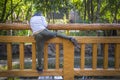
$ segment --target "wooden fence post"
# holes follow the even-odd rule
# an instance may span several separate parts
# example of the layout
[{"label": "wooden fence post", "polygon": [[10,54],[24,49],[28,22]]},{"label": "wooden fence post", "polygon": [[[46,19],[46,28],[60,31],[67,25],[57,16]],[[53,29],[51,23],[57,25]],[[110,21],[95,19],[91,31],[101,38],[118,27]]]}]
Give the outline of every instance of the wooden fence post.
[{"label": "wooden fence post", "polygon": [[63,49],[64,59],[63,68],[63,72],[64,80],[74,80],[74,47],[72,43],[70,41],[66,40],[63,39]]}]

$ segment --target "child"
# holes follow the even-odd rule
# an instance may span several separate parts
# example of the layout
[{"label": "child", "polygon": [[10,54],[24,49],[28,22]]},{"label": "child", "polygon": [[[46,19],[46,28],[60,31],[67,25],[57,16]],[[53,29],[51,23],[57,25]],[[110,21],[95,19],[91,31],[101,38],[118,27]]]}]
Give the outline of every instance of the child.
[{"label": "child", "polygon": [[37,51],[36,49],[37,53],[38,65],[37,70],[40,72],[44,71],[43,70],[42,65],[42,57],[44,50],[43,52],[44,48],[44,43],[48,40],[55,37],[59,37],[70,40],[75,46],[77,46],[77,42],[74,38],[67,36],[61,34],[56,32],[51,32],[51,31],[47,29],[47,25],[48,26],[44,16],[40,13],[42,12],[37,12],[39,13],[35,13],[31,18],[30,21],[30,26],[32,30],[34,38],[36,41],[36,45],[37,49],[36,47]]}]

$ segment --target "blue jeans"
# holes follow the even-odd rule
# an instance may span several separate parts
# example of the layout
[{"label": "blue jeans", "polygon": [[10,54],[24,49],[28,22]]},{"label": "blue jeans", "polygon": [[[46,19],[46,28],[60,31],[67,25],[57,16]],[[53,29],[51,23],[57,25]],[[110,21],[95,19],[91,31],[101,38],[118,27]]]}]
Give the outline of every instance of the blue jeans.
[{"label": "blue jeans", "polygon": [[38,63],[38,67],[42,67],[43,66],[42,63],[42,58],[44,51],[44,45],[46,41],[52,38],[56,37],[60,37],[66,39],[68,39],[68,41],[71,37],[65,35],[55,32],[51,32],[50,30],[46,29],[43,30],[43,31],[35,35],[34,36],[34,37],[36,41],[36,47],[37,55]]}]

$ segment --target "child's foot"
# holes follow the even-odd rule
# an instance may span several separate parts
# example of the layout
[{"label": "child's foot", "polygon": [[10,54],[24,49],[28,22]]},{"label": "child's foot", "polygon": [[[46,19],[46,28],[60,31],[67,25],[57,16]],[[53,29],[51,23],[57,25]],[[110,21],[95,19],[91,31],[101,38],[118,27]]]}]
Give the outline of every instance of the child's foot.
[{"label": "child's foot", "polygon": [[73,38],[70,38],[70,40],[73,44],[74,46],[78,45],[77,41]]},{"label": "child's foot", "polygon": [[70,40],[73,44],[74,46],[80,48],[76,39],[72,38],[70,38]]},{"label": "child's foot", "polygon": [[37,69],[37,71],[41,73],[42,71],[43,73],[43,69],[44,68],[40,67],[35,68]]}]

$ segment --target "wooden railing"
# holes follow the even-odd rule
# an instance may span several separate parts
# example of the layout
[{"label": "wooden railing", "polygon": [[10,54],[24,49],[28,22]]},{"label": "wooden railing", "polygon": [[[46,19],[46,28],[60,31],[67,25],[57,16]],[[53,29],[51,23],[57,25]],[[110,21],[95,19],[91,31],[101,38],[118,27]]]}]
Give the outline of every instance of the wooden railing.
[{"label": "wooden railing", "polygon": [[[59,38],[55,38],[50,40],[46,42],[44,49],[44,72],[42,73],[38,73],[36,70],[36,52],[35,41],[33,37],[31,36],[0,36],[0,42],[6,43],[7,45],[7,70],[3,71],[2,69],[0,72],[0,77],[6,77],[27,76],[29,77],[34,76],[54,76],[58,75],[63,76],[64,80],[74,80],[74,76],[120,76],[120,38],[119,36],[113,37],[104,37],[100,36],[90,37],[75,37],[80,45],[80,53],[79,68],[74,68],[74,47],[70,41],[63,39]],[[92,24],[88,25],[74,24],[73,24],[64,25],[49,25],[50,27],[48,28],[58,30],[61,28],[65,30],[71,30],[71,28],[72,27],[72,29],[76,29],[89,30],[87,29],[94,30],[120,30],[120,25],[114,25],[110,24],[104,25],[96,24],[98,25]],[[24,44],[26,43],[31,43],[32,45],[32,68],[30,69],[25,69],[24,66]],[[19,43],[19,47],[20,55],[19,53],[20,64],[20,68],[18,69],[13,69],[12,64],[12,48],[11,44],[16,42]],[[55,51],[56,49],[55,69],[49,69],[48,66],[48,44],[51,43],[55,43],[56,45]],[[85,48],[87,44],[92,44],[92,67],[86,68],[85,65],[86,61],[85,63]],[[12,30],[17,30],[22,29],[22,30],[26,29],[30,29],[28,24],[26,28],[25,26],[27,25],[17,25],[9,24],[7,25],[3,24],[1,25],[0,26],[0,30],[6,29],[7,30],[14,29]],[[97,58],[98,51],[98,46],[99,44],[103,44],[104,47],[103,48],[104,53],[103,58],[103,64],[102,68],[98,68],[97,63],[98,63]],[[109,44],[111,44],[111,43],[115,45],[114,60],[114,67],[113,65],[110,69],[108,65],[109,63],[108,58],[109,60],[108,54],[109,56],[108,48],[109,50]],[[59,65],[60,61],[59,48],[59,44],[62,43],[63,45],[63,68],[60,68]],[[67,26],[70,26],[70,27],[69,29]],[[70,25],[72,25],[71,27]],[[66,28],[63,28],[64,27]]]},{"label": "wooden railing", "polygon": [[[62,39],[58,38],[52,39],[47,42],[46,43],[44,53],[44,72],[42,73],[38,73],[36,70],[36,56],[35,41],[33,37],[17,36],[0,36],[0,42],[4,42],[7,43],[7,62],[8,70],[4,71],[0,71],[0,76],[4,76],[5,78],[5,76],[9,77],[13,76],[11,77],[18,76],[40,76],[55,75],[53,76],[57,75],[66,76],[66,77],[63,78],[67,79],[68,79],[68,78],[66,75],[72,75],[68,77],[70,78],[71,79],[72,79],[74,75],[73,65],[74,59],[74,49],[73,45],[69,41]],[[48,43],[56,43],[56,64],[55,62],[56,68],[52,70],[49,70],[48,67],[48,54],[47,52],[48,48],[47,50],[48,46],[47,48],[48,44],[47,46]],[[32,43],[32,68],[30,69],[24,69],[24,44],[26,43]],[[13,42],[17,42],[18,43],[19,41],[19,47],[20,55],[19,53],[20,65],[20,69],[12,69],[12,50],[11,52],[12,48],[11,45]],[[63,50],[64,56],[64,65],[63,69],[60,69],[59,66],[59,44],[62,43],[63,45],[64,52]],[[70,64],[68,66],[68,63],[72,63]],[[70,46],[72,47],[69,47]]]},{"label": "wooden railing", "polygon": [[[120,24],[49,24],[48,27],[48,29],[55,30],[120,30]],[[0,24],[0,30],[11,30],[9,29],[16,30],[30,30],[30,26],[27,24],[13,24],[15,25],[11,24],[6,24],[2,23],[4,24]]]},{"label": "wooden railing", "polygon": [[[84,76],[84,75],[89,76],[118,76],[120,75],[119,71],[120,73],[120,37],[80,37],[76,39],[79,41],[77,42],[81,43],[81,51],[80,60],[81,58],[80,63],[80,68],[78,69],[74,69],[74,71],[75,75]],[[87,44],[90,43],[92,44],[92,66],[91,68],[87,68],[86,70],[85,65],[85,48],[86,44]],[[109,52],[108,54],[109,44],[111,43],[115,44],[115,49],[114,56],[115,54],[114,58],[115,62],[114,60],[114,66],[111,68],[108,67],[108,58]],[[98,64],[97,59],[97,54],[98,44],[101,43],[103,44],[103,51],[104,49],[103,58],[103,64],[102,68],[97,68],[97,62]]]}]

